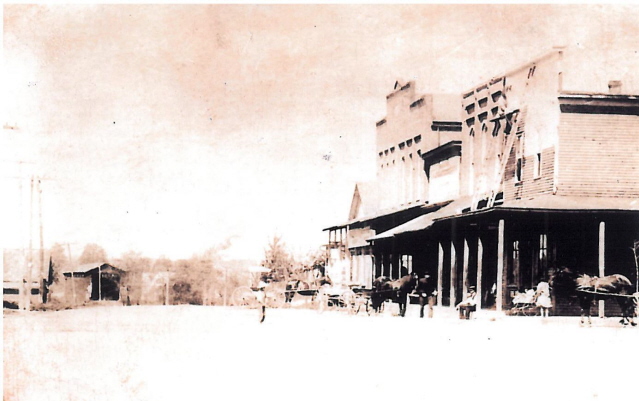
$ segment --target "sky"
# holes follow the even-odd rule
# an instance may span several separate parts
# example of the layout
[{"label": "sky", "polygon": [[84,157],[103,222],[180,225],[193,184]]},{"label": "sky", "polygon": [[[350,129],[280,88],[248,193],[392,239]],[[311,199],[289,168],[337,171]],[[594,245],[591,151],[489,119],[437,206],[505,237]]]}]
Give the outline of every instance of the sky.
[{"label": "sky", "polygon": [[[281,236],[292,252],[301,256],[321,246],[329,237],[322,229],[346,221],[355,183],[375,179],[375,122],[386,116],[385,99],[396,81],[414,80],[422,93],[458,93],[560,45],[575,56],[565,64],[574,73],[564,79],[568,89],[606,92],[608,79],[621,79],[625,90],[639,94],[639,7],[630,5],[259,5],[3,5],[3,126],[0,155],[4,247],[40,246],[39,220],[45,247],[66,242],[78,256],[86,243],[98,243],[114,258],[131,249],[149,257],[186,258],[230,239],[227,258],[260,260],[273,235]],[[40,191],[30,192],[30,176],[41,177]]]}]

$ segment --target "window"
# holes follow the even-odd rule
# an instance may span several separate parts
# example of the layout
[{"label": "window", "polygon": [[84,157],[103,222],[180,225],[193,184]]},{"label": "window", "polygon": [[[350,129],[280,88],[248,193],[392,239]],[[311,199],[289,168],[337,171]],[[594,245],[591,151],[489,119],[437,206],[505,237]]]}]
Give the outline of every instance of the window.
[{"label": "window", "polygon": [[[515,182],[521,182],[523,173],[523,137],[518,135],[517,140],[516,160],[515,177]],[[506,154],[505,157],[509,157]]]},{"label": "window", "polygon": [[519,263],[520,259],[520,252],[519,241],[514,241],[512,244],[512,256],[513,264],[512,268],[507,268],[507,285],[513,286],[517,284],[517,278],[515,272]]},{"label": "window", "polygon": [[516,182],[521,182],[522,180],[522,158],[518,157],[516,161],[515,178]]},{"label": "window", "polygon": [[534,178],[538,178],[541,177],[541,153],[537,153],[535,156],[534,161]]},{"label": "window", "polygon": [[546,276],[547,262],[547,235],[545,234],[541,234],[540,236],[539,253],[539,266],[542,272],[542,276],[544,277]]}]

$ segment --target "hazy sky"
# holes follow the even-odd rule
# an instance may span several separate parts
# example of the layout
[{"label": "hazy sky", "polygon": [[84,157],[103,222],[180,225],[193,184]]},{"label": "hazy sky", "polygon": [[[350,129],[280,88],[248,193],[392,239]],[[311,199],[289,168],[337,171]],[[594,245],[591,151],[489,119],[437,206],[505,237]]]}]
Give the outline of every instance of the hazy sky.
[{"label": "hazy sky", "polygon": [[4,244],[9,247],[29,246],[29,174],[43,175],[42,200],[44,245],[69,242],[78,254],[85,243],[94,242],[104,247],[112,258],[133,249],[147,256],[187,257],[232,237],[229,257],[260,259],[271,236],[278,234],[299,254],[318,247],[328,239],[323,228],[346,220],[355,181],[374,179],[374,123],[385,116],[385,98],[396,80],[415,79],[420,92],[459,92],[561,44],[582,58],[572,64],[576,73],[566,83],[573,89],[605,91],[609,79],[623,79],[625,90],[639,92],[639,6],[517,6],[491,5],[327,6],[222,5],[4,6],[3,38],[3,124],[19,127],[15,130],[3,129],[0,158],[2,170]]}]

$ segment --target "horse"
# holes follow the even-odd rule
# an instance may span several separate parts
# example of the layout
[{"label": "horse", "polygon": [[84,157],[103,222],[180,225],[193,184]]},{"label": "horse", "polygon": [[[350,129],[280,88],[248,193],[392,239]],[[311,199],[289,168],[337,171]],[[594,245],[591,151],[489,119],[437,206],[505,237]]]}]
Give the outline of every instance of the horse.
[{"label": "horse", "polygon": [[402,278],[392,281],[389,277],[381,276],[374,280],[373,285],[373,291],[371,294],[371,305],[374,310],[379,313],[384,301],[391,300],[399,304],[400,309],[399,316],[403,317],[405,316],[408,294],[414,290],[417,282],[417,275],[413,273],[403,276]]},{"label": "horse", "polygon": [[634,322],[635,310],[637,303],[636,298],[632,296],[634,291],[633,286],[629,279],[620,274],[615,274],[602,277],[590,276],[586,274],[578,274],[567,268],[563,268],[556,273],[551,280],[551,285],[554,289],[556,293],[577,298],[581,312],[581,324],[584,324],[585,317],[587,317],[588,324],[591,324],[591,315],[590,311],[593,301],[605,299],[615,298],[622,312],[622,318],[620,321],[624,326],[629,323],[634,327],[638,324]]}]

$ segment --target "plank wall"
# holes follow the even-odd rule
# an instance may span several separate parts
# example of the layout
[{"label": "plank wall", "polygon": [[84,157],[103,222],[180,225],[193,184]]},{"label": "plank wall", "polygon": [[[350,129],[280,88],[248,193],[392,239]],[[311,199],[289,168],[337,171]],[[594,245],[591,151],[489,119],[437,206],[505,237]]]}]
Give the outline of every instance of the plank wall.
[{"label": "plank wall", "polygon": [[560,120],[558,187],[558,194],[566,196],[616,197],[639,197],[639,116],[632,115],[563,113]]}]

